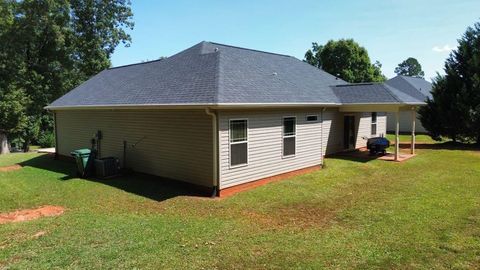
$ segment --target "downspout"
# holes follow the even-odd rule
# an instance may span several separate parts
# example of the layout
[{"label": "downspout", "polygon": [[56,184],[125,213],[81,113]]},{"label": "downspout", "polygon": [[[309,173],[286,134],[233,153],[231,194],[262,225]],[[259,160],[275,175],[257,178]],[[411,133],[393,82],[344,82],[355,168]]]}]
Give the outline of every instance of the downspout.
[{"label": "downspout", "polygon": [[323,114],[326,109],[324,106],[321,110],[321,115],[320,113],[321,119],[321,152],[320,150],[321,156],[321,166],[324,167],[324,155],[323,151],[324,143],[324,135],[323,137],[324,127]]},{"label": "downspout", "polygon": [[58,160],[59,156],[59,150],[58,139],[57,122],[57,116],[55,111],[53,111],[54,124],[54,128],[55,144],[55,150],[54,159],[57,160]]},{"label": "downspout", "polygon": [[212,136],[213,164],[213,188],[212,192],[211,197],[215,197],[218,196],[219,181],[218,172],[218,128],[217,115],[216,113],[211,111],[209,107],[205,109],[206,114],[211,116],[212,118]]}]

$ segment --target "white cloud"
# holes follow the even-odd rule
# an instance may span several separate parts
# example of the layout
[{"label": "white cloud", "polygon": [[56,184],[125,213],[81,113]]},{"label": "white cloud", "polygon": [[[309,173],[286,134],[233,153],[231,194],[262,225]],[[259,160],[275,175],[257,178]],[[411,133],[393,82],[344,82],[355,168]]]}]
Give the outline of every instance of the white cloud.
[{"label": "white cloud", "polygon": [[434,51],[440,53],[445,52],[449,52],[453,50],[455,48],[450,46],[450,45],[447,44],[442,47],[440,46],[435,46],[431,49]]}]

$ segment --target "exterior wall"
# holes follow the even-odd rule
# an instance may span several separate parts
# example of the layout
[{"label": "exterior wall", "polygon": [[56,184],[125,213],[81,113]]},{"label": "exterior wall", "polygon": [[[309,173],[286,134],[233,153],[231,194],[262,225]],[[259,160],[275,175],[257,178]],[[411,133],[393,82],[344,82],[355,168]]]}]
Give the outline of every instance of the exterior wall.
[{"label": "exterior wall", "polygon": [[377,115],[377,136],[386,136],[387,132],[387,113],[383,112],[379,112]]},{"label": "exterior wall", "polygon": [[101,143],[101,157],[111,156],[118,157],[123,165],[123,141],[127,140],[127,166],[136,171],[179,180],[203,186],[211,187],[213,183],[212,144],[212,123],[211,116],[206,115],[203,110],[194,111],[164,110],[108,110],[56,111],[57,122],[58,142],[57,147],[59,154],[69,156],[72,150],[90,147],[90,141],[96,131],[101,129],[103,136]]},{"label": "exterior wall", "polygon": [[332,154],[344,150],[344,137],[343,133],[344,125],[344,114],[340,112],[336,109],[330,109],[326,110],[323,114],[323,139],[324,153],[328,155],[328,154]]},{"label": "exterior wall", "polygon": [[[90,141],[97,130],[101,130],[103,135],[101,143],[101,155],[118,157],[123,165],[123,140],[128,141],[127,158],[127,166],[137,171],[168,178],[180,180],[199,185],[211,187],[213,182],[212,145],[212,131],[211,118],[202,110],[191,111],[169,110],[69,110],[56,112],[58,140],[57,149],[59,154],[68,156],[72,150],[90,147]],[[310,109],[230,111],[226,110],[218,112],[219,136],[219,173],[221,189],[288,172],[322,164],[323,155],[343,151],[343,116],[349,113],[338,112],[338,108],[324,110],[320,108]],[[229,119],[248,119],[248,165],[230,168]],[[366,138],[386,133],[386,115],[378,112],[377,121],[377,135],[371,135],[371,112],[353,113],[356,120],[356,149],[366,145]],[[283,117],[296,116],[297,120],[296,133],[296,155],[291,157],[282,157],[283,141],[282,137]],[[318,120],[314,122],[306,122],[306,115],[317,115]]]},{"label": "exterior wall", "polygon": [[[400,132],[404,132],[411,133],[412,118],[411,113],[410,111],[401,111],[399,117]],[[395,132],[395,113],[388,113],[387,116],[387,130],[390,132]],[[416,125],[415,132],[418,133],[427,133],[426,129],[423,127],[419,119],[418,118],[418,114],[417,112],[417,117],[415,127]]]},{"label": "exterior wall", "polygon": [[355,113],[356,125],[356,141],[355,148],[366,147],[367,139],[373,137],[386,136],[386,114],[381,112],[377,112],[377,127],[376,134],[371,134],[371,112],[363,112],[361,113]]},{"label": "exterior wall", "polygon": [[[266,110],[244,111],[220,111],[218,115],[219,127],[219,164],[220,186],[221,189],[248,182],[272,176],[287,172],[322,164],[322,133],[321,108],[309,110],[296,110],[282,111]],[[229,125],[229,119],[244,119],[248,119],[248,165],[230,168]],[[288,117],[291,116],[296,116],[297,121],[296,130],[296,156],[288,157],[282,157],[283,145],[282,135],[283,125],[283,117]],[[315,122],[306,122],[306,115],[317,115],[319,119]]]},{"label": "exterior wall", "polygon": [[337,152],[344,151],[344,115],[351,115],[355,116],[355,129],[356,141],[355,148],[366,147],[366,138],[368,138],[386,135],[386,124],[387,120],[386,113],[380,112],[377,113],[377,133],[374,135],[371,134],[371,112],[347,113],[339,112],[337,108],[333,109],[330,109],[324,112],[323,117],[323,128],[324,132],[323,136],[325,149],[324,148],[324,153],[328,154],[332,154]]}]

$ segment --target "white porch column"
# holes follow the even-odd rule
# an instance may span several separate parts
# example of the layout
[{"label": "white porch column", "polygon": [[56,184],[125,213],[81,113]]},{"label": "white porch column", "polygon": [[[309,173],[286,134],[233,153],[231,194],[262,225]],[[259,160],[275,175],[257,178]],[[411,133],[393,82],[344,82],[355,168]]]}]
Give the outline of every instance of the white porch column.
[{"label": "white porch column", "polygon": [[415,154],[415,135],[416,115],[416,111],[415,107],[413,108],[412,109],[412,123],[411,140],[411,153],[412,155]]},{"label": "white porch column", "polygon": [[395,134],[395,155],[394,160],[397,161],[399,160],[399,112],[397,112],[399,111],[395,112],[396,125]]}]

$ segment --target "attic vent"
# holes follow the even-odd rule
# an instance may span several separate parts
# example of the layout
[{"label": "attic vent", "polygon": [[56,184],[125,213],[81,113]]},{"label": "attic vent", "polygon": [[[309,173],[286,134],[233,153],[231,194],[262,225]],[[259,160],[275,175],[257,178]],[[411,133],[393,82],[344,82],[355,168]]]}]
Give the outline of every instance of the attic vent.
[{"label": "attic vent", "polygon": [[277,75],[277,72],[273,72],[272,75],[275,76]]},{"label": "attic vent", "polygon": [[216,52],[219,50],[217,46],[214,50]]}]

